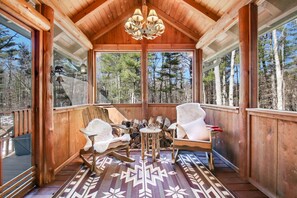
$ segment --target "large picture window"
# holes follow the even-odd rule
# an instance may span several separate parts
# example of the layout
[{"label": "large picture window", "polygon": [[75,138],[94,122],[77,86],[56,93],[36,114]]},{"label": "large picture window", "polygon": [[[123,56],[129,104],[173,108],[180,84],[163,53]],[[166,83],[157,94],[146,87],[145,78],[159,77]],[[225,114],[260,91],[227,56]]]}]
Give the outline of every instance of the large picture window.
[{"label": "large picture window", "polygon": [[32,80],[31,76],[32,66],[32,49],[31,32],[26,30],[14,23],[5,18],[0,15],[0,73],[0,105],[1,111],[12,111],[18,109],[30,108],[31,104]]},{"label": "large picture window", "polygon": [[[0,165],[1,176],[0,181],[1,185],[6,183],[17,177],[29,184],[29,180],[23,179],[29,175],[28,169],[33,166],[32,161],[32,153],[31,134],[32,122],[28,123],[28,120],[32,120],[32,113],[25,113],[28,112],[32,112],[33,85],[32,80],[33,69],[32,52],[32,33],[33,31],[28,27],[15,19],[0,14],[0,141],[1,145],[0,149],[1,155],[0,159],[1,167]],[[24,131],[29,134],[23,135],[19,134]],[[14,188],[19,187],[20,184],[15,184]],[[18,114],[18,118],[14,116]]]},{"label": "large picture window", "polygon": [[79,61],[69,57],[61,52],[54,50],[54,63],[55,67],[54,69],[55,75],[53,80],[54,92],[54,107],[62,107],[75,105],[86,104],[88,96],[87,95],[88,91],[87,72],[87,67],[86,63]]},{"label": "large picture window", "polygon": [[97,92],[96,103],[114,103],[118,104],[123,103],[141,103],[141,71],[140,52],[116,52],[112,53],[108,52],[97,52],[96,57],[96,74]]},{"label": "large picture window", "polygon": [[88,58],[87,50],[81,47],[76,41],[72,39],[64,32],[57,26],[55,26],[54,52],[53,61],[54,64],[53,69],[54,74],[53,81],[54,107],[63,107],[76,105],[87,104],[88,100],[88,81],[87,66]]},{"label": "large picture window", "polygon": [[193,52],[152,52],[148,54],[148,72],[149,100],[150,103],[179,103],[192,102],[192,72]]},{"label": "large picture window", "polygon": [[232,106],[239,106],[239,80],[240,82],[239,75],[240,77],[239,71],[240,67],[239,52],[238,48],[221,56],[216,58],[209,61],[205,61],[203,64],[203,91],[204,103],[209,104],[221,105]]},{"label": "large picture window", "polygon": [[274,29],[259,36],[258,46],[259,52],[258,51],[259,61],[259,102],[258,104],[260,108],[274,109],[278,110],[297,111],[297,19],[294,19]]}]

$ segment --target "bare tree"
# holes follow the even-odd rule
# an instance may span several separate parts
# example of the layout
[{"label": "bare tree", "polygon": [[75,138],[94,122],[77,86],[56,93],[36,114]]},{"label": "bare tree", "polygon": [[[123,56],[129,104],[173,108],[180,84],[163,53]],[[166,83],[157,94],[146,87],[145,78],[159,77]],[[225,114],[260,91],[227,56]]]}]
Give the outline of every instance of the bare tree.
[{"label": "bare tree", "polygon": [[276,30],[275,28],[272,32],[273,45],[273,49],[275,62],[276,75],[277,91],[277,108],[278,110],[282,110],[283,108],[283,96],[282,92],[283,88],[283,77],[282,70],[280,62],[280,60],[278,52],[278,43]]},{"label": "bare tree", "polygon": [[221,91],[221,87],[220,74],[219,65],[220,64],[214,63],[218,65],[216,67],[215,65],[214,71],[215,77],[215,81],[216,97],[216,104],[218,105],[222,105],[222,98]]},{"label": "bare tree", "polygon": [[230,71],[229,86],[229,106],[234,106],[233,96],[234,80],[234,71],[235,55],[235,51],[234,49],[231,53],[231,58]]}]

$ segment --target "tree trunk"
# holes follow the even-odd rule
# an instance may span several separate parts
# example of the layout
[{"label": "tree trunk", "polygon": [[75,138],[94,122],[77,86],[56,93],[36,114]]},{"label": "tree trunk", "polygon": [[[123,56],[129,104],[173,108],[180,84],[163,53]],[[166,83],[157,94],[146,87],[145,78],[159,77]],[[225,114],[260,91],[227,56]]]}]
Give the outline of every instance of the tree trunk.
[{"label": "tree trunk", "polygon": [[220,76],[219,65],[217,65],[214,69],[215,77],[215,81],[216,97],[216,104],[218,105],[222,105],[221,87]]},{"label": "tree trunk", "polygon": [[233,96],[234,82],[234,69],[235,55],[235,51],[234,49],[231,53],[231,59],[230,72],[229,87],[229,106],[234,106]]},{"label": "tree trunk", "polygon": [[227,98],[226,89],[226,73],[225,68],[222,73],[223,74],[222,79],[223,88],[222,93],[222,104],[225,105],[226,105],[226,96]]},{"label": "tree trunk", "polygon": [[273,45],[273,49],[275,61],[276,74],[277,92],[277,108],[278,110],[282,110],[283,108],[282,90],[283,84],[283,79],[282,70],[279,57],[278,50],[278,43],[277,39],[276,30],[274,30],[272,31]]}]

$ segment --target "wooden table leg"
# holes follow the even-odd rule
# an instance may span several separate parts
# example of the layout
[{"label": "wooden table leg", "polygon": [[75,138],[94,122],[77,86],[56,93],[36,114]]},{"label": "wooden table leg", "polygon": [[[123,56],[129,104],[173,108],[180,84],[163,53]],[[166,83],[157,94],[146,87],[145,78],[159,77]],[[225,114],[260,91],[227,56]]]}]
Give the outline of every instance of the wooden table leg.
[{"label": "wooden table leg", "polygon": [[149,151],[149,145],[150,147],[149,140],[150,142],[149,138],[150,140],[150,134],[146,134],[146,151],[148,155]]},{"label": "wooden table leg", "polygon": [[156,154],[156,134],[152,134],[152,158],[153,162],[155,162]]},{"label": "wooden table leg", "polygon": [[146,144],[145,139],[145,134],[143,133],[141,133],[141,157],[143,161],[144,159],[145,145]]},{"label": "wooden table leg", "polygon": [[160,137],[159,133],[156,134],[157,138],[157,149],[158,155],[157,153],[157,158],[160,158]]}]

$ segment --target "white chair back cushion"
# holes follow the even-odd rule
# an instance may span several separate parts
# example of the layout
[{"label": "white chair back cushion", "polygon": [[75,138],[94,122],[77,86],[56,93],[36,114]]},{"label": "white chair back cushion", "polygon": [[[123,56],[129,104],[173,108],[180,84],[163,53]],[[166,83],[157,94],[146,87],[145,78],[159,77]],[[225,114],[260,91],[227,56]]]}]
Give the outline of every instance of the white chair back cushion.
[{"label": "white chair back cushion", "polygon": [[177,123],[180,124],[185,124],[193,121],[198,119],[199,118],[205,119],[206,114],[204,110],[201,108],[199,103],[184,103],[186,104],[179,105],[176,107],[177,113]]},{"label": "white chair back cushion", "polygon": [[183,128],[187,135],[189,140],[198,140],[209,141],[210,135],[210,131],[208,130],[204,121],[202,118],[198,118],[198,119],[186,124],[182,124],[181,127]]},{"label": "white chair back cushion", "polygon": [[[209,132],[204,121],[206,115],[205,111],[201,108],[199,103],[184,103],[186,104],[179,105],[176,107],[177,113],[177,124],[181,126],[177,128],[177,138],[184,138],[186,134],[190,140],[209,140]],[[201,138],[203,139],[198,139]]]}]

